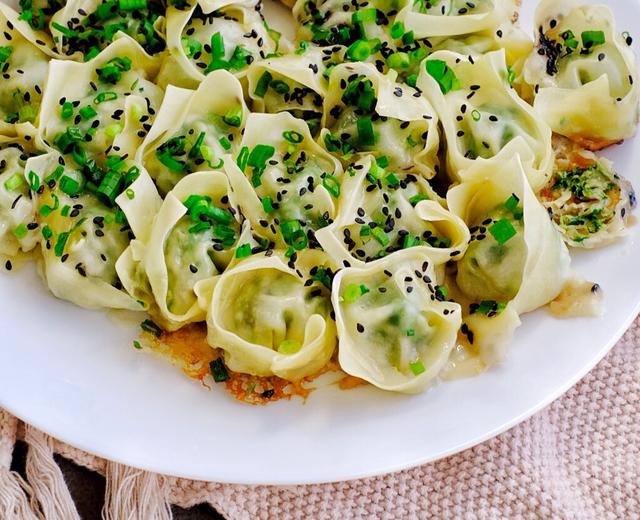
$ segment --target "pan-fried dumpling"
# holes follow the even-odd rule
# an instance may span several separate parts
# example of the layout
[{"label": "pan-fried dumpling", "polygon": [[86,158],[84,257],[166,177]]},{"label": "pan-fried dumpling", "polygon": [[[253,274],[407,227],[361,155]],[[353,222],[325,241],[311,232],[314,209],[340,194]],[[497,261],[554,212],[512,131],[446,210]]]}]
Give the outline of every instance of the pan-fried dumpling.
[{"label": "pan-fried dumpling", "polygon": [[229,157],[225,160],[225,166],[239,206],[242,212],[250,222],[255,233],[280,248],[299,251],[308,247],[319,247],[314,234],[319,229],[331,223],[336,216],[342,180],[342,168],[339,162],[314,141],[305,122],[284,111],[279,114],[251,114],[248,119],[240,153],[235,162]]},{"label": "pan-fried dumpling", "polygon": [[2,79],[0,83],[0,134],[7,135],[15,135],[14,124],[28,122],[37,124],[41,101],[47,75],[49,57],[54,54],[44,41],[40,39],[24,21],[18,19],[18,15],[11,8],[4,4],[0,4],[0,68],[2,72]]},{"label": "pan-fried dumpling", "polygon": [[571,246],[585,248],[599,247],[625,235],[632,208],[636,206],[636,196],[630,183],[615,172],[610,161],[580,147],[568,139],[558,136],[553,139],[556,156],[554,172],[548,184],[539,193],[540,200],[549,213],[566,243]]},{"label": "pan-fried dumpling", "polygon": [[[328,289],[308,276],[308,270],[298,273],[278,254],[268,256],[262,254],[250,257],[224,272],[215,282],[207,318],[209,344],[224,350],[225,363],[233,371],[263,376],[276,375],[288,380],[298,380],[319,370],[328,362],[335,348],[336,342],[335,324],[331,316],[331,303]],[[305,252],[311,255],[309,266],[319,264],[313,252]],[[306,255],[302,254],[297,265],[303,264]]]},{"label": "pan-fried dumpling", "polygon": [[25,168],[25,175],[38,205],[37,220],[42,236],[43,275],[50,290],[57,297],[87,308],[114,308],[134,310],[142,310],[143,306],[124,291],[115,267],[116,262],[134,236],[124,215],[119,209],[105,203],[93,193],[83,188],[82,174],[65,162],[64,158],[55,152],[28,159]]},{"label": "pan-fried dumpling", "polygon": [[109,157],[117,156],[122,160],[133,159],[138,148],[148,132],[163,95],[162,90],[151,82],[157,70],[158,61],[147,56],[128,36],[122,36],[91,61],[84,63],[55,60],[51,62],[42,106],[40,134],[44,141],[66,155],[72,156],[89,181],[99,186],[109,168]]},{"label": "pan-fried dumpling", "polygon": [[223,155],[239,149],[245,122],[248,113],[240,83],[232,74],[224,70],[217,70],[208,75],[195,91],[180,88],[169,85],[152,127],[138,151],[138,157],[156,183],[160,192],[164,194],[171,190],[180,179],[191,172],[220,169],[223,163],[222,159]]},{"label": "pan-fried dumpling", "polygon": [[33,136],[35,129],[31,128],[32,132],[26,136],[27,140],[23,137],[10,137],[0,136],[0,256],[15,257],[19,251],[30,252],[37,244],[41,237],[39,226],[36,220],[36,202],[31,192],[29,183],[24,171],[26,161],[35,154],[33,143]]},{"label": "pan-fried dumpling", "polygon": [[225,69],[239,77],[245,76],[248,67],[254,60],[263,59],[275,52],[278,48],[278,44],[267,29],[260,11],[237,3],[231,3],[205,15],[199,3],[187,6],[182,10],[172,6],[167,8],[167,44],[170,55],[165,61],[158,80],[160,85],[172,84],[187,88],[195,88],[213,70]]},{"label": "pan-fried dumpling", "polygon": [[248,91],[254,111],[272,113],[287,111],[295,117],[306,121],[314,135],[319,131],[323,108],[323,103],[327,90],[328,82],[325,77],[327,70],[325,64],[329,62],[334,55],[332,51],[327,52],[315,47],[310,47],[299,53],[274,57],[254,63],[250,68],[248,74]]},{"label": "pan-fried dumpling", "polygon": [[339,359],[341,368],[349,374],[366,380],[382,389],[408,393],[416,393],[424,390],[438,375],[446,363],[452,348],[456,343],[457,334],[461,324],[461,309],[457,303],[443,301],[441,290],[434,284],[435,274],[432,261],[427,251],[415,248],[397,252],[364,266],[351,267],[339,271],[334,279],[332,293],[340,344]]},{"label": "pan-fried dumpling", "polygon": [[63,7],[52,16],[49,28],[60,54],[85,61],[92,59],[124,33],[133,39],[150,55],[158,54],[166,48],[163,32],[165,20],[164,18],[166,2],[159,0],[122,0],[118,2],[101,0],[70,0],[63,4]]},{"label": "pan-fried dumpling", "polygon": [[570,260],[567,249],[545,210],[537,200],[527,181],[526,169],[531,167],[516,156],[499,163],[480,163],[464,174],[465,181],[449,190],[447,200],[450,210],[461,217],[471,229],[471,240],[464,256],[457,264],[456,284],[462,295],[460,300],[468,304],[465,323],[485,362],[494,362],[502,357],[501,347],[509,331],[519,325],[518,315],[535,309],[547,303],[559,294],[568,277]]},{"label": "pan-fried dumpling", "polygon": [[435,264],[441,264],[449,260],[461,258],[469,239],[468,228],[462,220],[448,211],[440,204],[438,196],[424,178],[417,174],[387,170],[369,156],[348,168],[341,188],[338,216],[331,225],[316,232],[316,238],[338,266],[361,265],[403,249],[416,248],[425,252]]},{"label": "pan-fried dumpling", "polygon": [[590,150],[596,150],[633,135],[638,121],[639,88],[635,57],[629,46],[630,38],[617,32],[614,18],[610,8],[604,5],[579,5],[573,0],[542,0],[536,10],[537,44],[536,49],[527,60],[524,73],[526,81],[534,87],[535,96],[534,105],[535,110],[551,127],[553,131],[578,142]]},{"label": "pan-fried dumpling", "polygon": [[340,155],[347,162],[357,153],[371,153],[377,156],[387,156],[391,169],[419,171],[428,177],[433,176],[437,159],[436,155],[439,141],[435,111],[425,97],[415,88],[395,82],[396,74],[393,70],[386,75],[379,73],[373,65],[367,63],[340,64],[331,71],[328,94],[325,100],[321,138],[327,151]]},{"label": "pan-fried dumpling", "polygon": [[519,154],[523,161],[532,162],[532,167],[527,170],[531,184],[536,190],[545,184],[551,172],[553,161],[550,130],[527,103],[520,99],[508,82],[504,51],[497,51],[475,58],[464,56],[448,51],[438,51],[428,57],[419,76],[418,85],[433,102],[443,125],[447,144],[447,159],[450,173],[456,180],[465,180],[464,171],[476,163],[497,164]]}]

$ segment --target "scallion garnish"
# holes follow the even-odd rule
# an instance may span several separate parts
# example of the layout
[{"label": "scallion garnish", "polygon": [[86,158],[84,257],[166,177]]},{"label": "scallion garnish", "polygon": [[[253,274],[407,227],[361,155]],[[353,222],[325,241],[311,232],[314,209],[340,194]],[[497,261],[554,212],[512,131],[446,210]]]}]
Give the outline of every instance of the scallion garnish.
[{"label": "scallion garnish", "polygon": [[238,258],[242,258],[247,257],[251,255],[251,244],[247,243],[240,246],[236,249],[235,257]]},{"label": "scallion garnish", "polygon": [[360,117],[357,121],[356,125],[357,127],[359,144],[362,146],[374,146],[376,141],[372,121],[370,117]]},{"label": "scallion garnish", "polygon": [[331,175],[325,175],[322,181],[322,184],[327,191],[329,191],[333,197],[338,198],[340,195],[340,191],[341,185],[339,181],[335,176]]},{"label": "scallion garnish", "polygon": [[85,120],[88,120],[94,118],[97,114],[96,110],[93,107],[89,106],[84,106],[86,107],[82,107],[79,111],[80,116]]},{"label": "scallion garnish", "polygon": [[124,184],[124,177],[119,171],[110,170],[105,176],[99,186],[97,191],[97,195],[100,200],[108,206],[113,206],[115,199],[122,191]]},{"label": "scallion garnish", "polygon": [[13,47],[9,46],[0,46],[0,64],[4,64],[9,58],[11,55],[13,51]]},{"label": "scallion garnish", "polygon": [[288,130],[290,131],[285,131],[283,134],[283,138],[287,141],[294,144],[298,144],[302,142],[304,140],[304,136],[300,133],[296,131],[292,130]]},{"label": "scallion garnish", "polygon": [[272,79],[272,75],[266,70],[261,76],[258,81],[254,90],[254,95],[260,97],[264,97],[266,94]]},{"label": "scallion garnish", "polygon": [[94,103],[97,104],[101,104],[101,103],[115,100],[118,98],[118,94],[116,92],[110,91],[106,91],[98,94],[94,99]]},{"label": "scallion garnish", "polygon": [[78,194],[80,190],[80,183],[74,179],[66,175],[61,178],[60,183],[60,187],[61,191],[62,191],[68,195],[72,196]]},{"label": "scallion garnish", "polygon": [[280,226],[285,242],[296,250],[302,250],[307,246],[308,242],[307,237],[298,220],[293,219],[283,222]]},{"label": "scallion garnish", "polygon": [[509,220],[502,218],[491,225],[488,229],[491,234],[500,245],[503,245],[518,233]]},{"label": "scallion garnish", "polygon": [[417,376],[418,375],[422,374],[426,370],[422,361],[421,360],[417,360],[409,363],[409,367],[412,373]]},{"label": "scallion garnish", "polygon": [[243,110],[242,106],[238,105],[228,110],[226,114],[223,117],[223,121],[228,125],[233,127],[237,127],[241,126],[243,114]]},{"label": "scallion garnish", "polygon": [[582,31],[581,36],[582,44],[585,49],[590,49],[595,46],[605,44],[605,36],[603,31]]},{"label": "scallion garnish", "polygon": [[140,323],[141,329],[152,334],[157,337],[160,337],[162,333],[162,329],[155,322],[150,319],[146,319]]},{"label": "scallion garnish", "polygon": [[223,382],[229,379],[229,375],[225,365],[221,357],[215,360],[210,362],[210,370],[213,378],[215,382]]},{"label": "scallion garnish", "polygon": [[272,198],[270,196],[266,196],[261,199],[263,210],[268,214],[273,212],[274,210]]},{"label": "scallion garnish", "polygon": [[15,191],[20,187],[25,184],[25,180],[22,174],[18,173],[14,173],[4,182],[4,186],[7,191]]},{"label": "scallion garnish", "polygon": [[447,64],[447,63],[441,60],[428,60],[426,63],[426,71],[432,78],[436,80],[442,93],[446,94],[451,91],[461,88],[462,84],[453,71]]}]

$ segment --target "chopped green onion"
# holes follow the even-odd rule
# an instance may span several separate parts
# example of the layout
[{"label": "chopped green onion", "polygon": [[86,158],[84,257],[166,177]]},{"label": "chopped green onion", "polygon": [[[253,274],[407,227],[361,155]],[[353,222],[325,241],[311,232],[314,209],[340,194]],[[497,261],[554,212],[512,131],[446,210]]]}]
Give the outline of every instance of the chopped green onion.
[{"label": "chopped green onion", "polygon": [[577,48],[579,43],[574,34],[571,30],[565,30],[561,35],[562,39],[563,37],[565,47],[567,47],[569,53]]},{"label": "chopped green onion", "polygon": [[61,210],[61,214],[63,217],[67,217],[68,216],[71,209],[71,206],[69,205],[64,205]]},{"label": "chopped green onion", "polygon": [[243,114],[243,110],[242,106],[238,105],[238,106],[231,108],[227,112],[223,117],[223,121],[228,125],[233,127],[237,127],[241,126]]},{"label": "chopped green onion", "polygon": [[274,210],[272,198],[268,196],[266,196],[262,198],[262,205],[265,212],[266,213],[272,213]]},{"label": "chopped green onion", "polygon": [[333,197],[338,198],[340,195],[340,190],[341,186],[339,180],[334,176],[330,175],[326,175],[322,180],[322,184],[327,191],[329,191]]},{"label": "chopped green onion", "polygon": [[502,245],[515,236],[518,233],[509,220],[503,218],[491,225],[488,229],[491,234],[500,245]]},{"label": "chopped green onion", "polygon": [[94,104],[99,104],[105,102],[116,100],[118,98],[118,94],[116,92],[110,91],[100,92],[94,99]]},{"label": "chopped green onion", "polygon": [[504,206],[508,210],[512,211],[516,209],[519,203],[520,199],[515,194],[511,194],[509,198],[505,201]]},{"label": "chopped green onion", "polygon": [[415,334],[415,330],[413,328],[409,328],[408,330],[407,328],[406,335],[409,337],[413,337]]},{"label": "chopped green onion", "polygon": [[363,295],[371,291],[365,285],[352,283],[347,285],[344,292],[343,298],[345,302],[350,304],[356,301]]},{"label": "chopped green onion", "polygon": [[404,239],[403,240],[403,249],[407,249],[412,247],[419,246],[421,243],[420,239],[410,235],[405,235]]},{"label": "chopped green onion", "polygon": [[418,375],[422,374],[426,370],[422,361],[421,360],[417,360],[409,363],[409,367],[412,373],[417,376]]},{"label": "chopped green onion", "polygon": [[356,11],[352,14],[352,23],[371,23],[376,22],[377,18],[377,8],[366,8],[364,9],[360,9]]},{"label": "chopped green onion", "polygon": [[211,54],[214,59],[219,59],[224,58],[225,54],[225,48],[223,36],[220,32],[217,32],[211,36]]},{"label": "chopped green onion", "polygon": [[60,183],[60,189],[65,193],[70,196],[75,195],[80,192],[80,184],[74,179],[66,175],[61,178]]},{"label": "chopped green onion", "polygon": [[35,192],[39,189],[40,185],[40,178],[37,174],[37,173],[32,170],[28,172],[28,180],[30,189]]},{"label": "chopped green onion", "polygon": [[231,143],[227,137],[226,136],[222,136],[221,138],[220,136],[219,142],[223,149],[224,149],[227,151],[231,149]]},{"label": "chopped green onion", "polygon": [[141,329],[147,332],[151,333],[157,337],[160,337],[162,333],[162,329],[155,322],[150,319],[146,319],[140,323]]},{"label": "chopped green onion", "polygon": [[39,209],[41,216],[45,217],[47,216],[59,208],[59,199],[56,194],[51,194],[52,199],[53,198],[54,202],[53,206],[46,205],[42,205]]},{"label": "chopped green onion", "polygon": [[28,229],[24,223],[21,223],[13,229],[13,234],[14,234],[16,238],[20,239],[24,238],[27,234],[28,233]]},{"label": "chopped green onion", "polygon": [[19,108],[18,112],[19,122],[34,122],[37,116],[37,112],[34,106],[30,104],[25,104]]},{"label": "chopped green onion", "polygon": [[119,0],[119,9],[123,11],[131,11],[141,9],[146,9],[147,5],[147,0]]},{"label": "chopped green onion", "polygon": [[198,233],[202,231],[210,229],[212,227],[211,223],[207,222],[199,222],[199,223],[193,226],[188,229],[188,232],[194,234],[194,233]]},{"label": "chopped green onion", "polygon": [[96,69],[96,72],[101,82],[115,84],[121,80],[123,72],[131,70],[131,59],[126,57],[117,57],[108,61],[104,67],[100,69]]},{"label": "chopped green onion", "polygon": [[23,175],[19,173],[14,173],[4,182],[4,186],[7,191],[14,191],[23,185],[25,182]]},{"label": "chopped green onion", "polygon": [[478,121],[481,119],[481,115],[479,111],[475,109],[471,112],[472,119],[477,122]]},{"label": "chopped green onion", "polygon": [[227,370],[221,357],[215,360],[210,362],[210,370],[213,378],[215,382],[223,382],[229,379],[229,375]]},{"label": "chopped green onion", "polygon": [[360,117],[357,121],[358,138],[360,145],[365,146],[374,146],[376,141],[372,121],[370,117]]},{"label": "chopped green onion", "polygon": [[68,102],[64,102],[61,108],[61,118],[64,119],[68,119],[73,116],[73,107],[72,103],[67,101]]},{"label": "chopped green onion", "polygon": [[291,339],[287,339],[282,341],[279,345],[277,349],[279,353],[287,355],[291,355],[297,353],[301,349],[302,345],[300,342]]},{"label": "chopped green onion", "polygon": [[493,300],[484,300],[477,304],[471,304],[470,309],[470,314],[478,313],[485,314],[489,314],[496,315],[503,311],[506,307],[506,303],[499,303]]},{"label": "chopped green onion", "polygon": [[119,123],[115,123],[110,125],[105,128],[105,134],[109,137],[113,139],[123,131],[123,126]]},{"label": "chopped green onion", "polygon": [[411,66],[411,62],[408,54],[404,52],[396,52],[392,54],[387,58],[387,63],[391,68],[398,69],[406,69]]},{"label": "chopped green onion", "polygon": [[402,36],[402,40],[403,44],[408,45],[412,45],[415,41],[414,31],[408,31]]},{"label": "chopped green onion", "polygon": [[506,70],[507,74],[507,81],[510,86],[514,86],[513,85],[516,79],[516,75],[513,69],[509,66],[508,65]]},{"label": "chopped green onion", "polygon": [[71,29],[58,23],[52,21],[51,25],[52,27],[67,37],[73,37],[77,35],[77,31]]},{"label": "chopped green onion", "polygon": [[383,168],[387,168],[389,165],[389,161],[388,157],[383,155],[384,156],[377,157],[376,159],[376,163],[379,167]]},{"label": "chopped green onion", "polygon": [[308,241],[307,237],[298,220],[293,219],[283,222],[280,226],[285,242],[296,250],[304,249],[307,245]]},{"label": "chopped green onion", "polygon": [[426,70],[429,75],[436,80],[442,93],[446,94],[451,91],[461,88],[461,83],[447,63],[441,60],[428,60],[426,63]]},{"label": "chopped green onion", "polygon": [[258,81],[256,87],[253,94],[259,97],[264,97],[268,89],[272,79],[272,75],[266,70],[261,76]]},{"label": "chopped green onion", "polygon": [[41,231],[42,235],[45,240],[49,240],[53,235],[53,231],[51,229],[48,225],[45,225],[42,229]]},{"label": "chopped green onion", "polygon": [[143,348],[140,342],[136,340],[134,340],[133,343],[134,348],[141,350]]},{"label": "chopped green onion", "polygon": [[113,205],[116,197],[120,194],[124,185],[124,177],[119,171],[110,170],[103,179],[98,188],[97,193],[98,198],[104,203],[109,206]]},{"label": "chopped green onion", "polygon": [[397,39],[401,37],[404,34],[405,30],[403,22],[398,21],[400,22],[395,22],[392,26],[390,30],[390,34],[392,38]]},{"label": "chopped green onion", "polygon": [[135,192],[133,189],[129,188],[125,190],[125,193],[127,197],[129,200],[133,200],[135,197]]},{"label": "chopped green onion", "polygon": [[11,55],[13,51],[13,47],[9,46],[0,46],[0,64],[4,64],[9,58]]},{"label": "chopped green onion", "polygon": [[391,173],[385,177],[386,182],[391,186],[397,186],[401,183],[397,177],[394,173]]},{"label": "chopped green onion", "polygon": [[188,58],[193,58],[195,54],[202,51],[202,44],[197,40],[190,38],[186,38],[182,37],[182,43],[183,49]]},{"label": "chopped green onion", "polygon": [[243,146],[238,156],[237,160],[237,164],[240,169],[244,172],[246,168],[249,156],[249,149],[247,146]]},{"label": "chopped green onion", "polygon": [[379,41],[371,40],[361,39],[357,40],[348,47],[345,54],[348,59],[352,61],[362,61],[366,60],[379,45]]},{"label": "chopped green onion", "polygon": [[57,257],[61,257],[63,255],[66,244],[69,237],[69,232],[64,232],[59,234],[54,247],[54,253]]},{"label": "chopped green onion", "polygon": [[603,31],[583,31],[581,34],[582,43],[584,48],[589,49],[595,46],[605,44],[605,36]]},{"label": "chopped green onion", "polygon": [[298,144],[304,141],[304,137],[302,134],[298,132],[293,130],[288,130],[290,131],[285,131],[283,134],[283,138],[289,142],[291,143]]},{"label": "chopped green onion", "polygon": [[251,255],[251,244],[250,246],[249,242],[238,247],[236,251],[235,256],[237,258],[242,258],[247,257]]},{"label": "chopped green onion", "polygon": [[272,80],[270,84],[270,87],[280,94],[287,94],[290,90],[290,89],[289,85],[285,82],[281,80]]},{"label": "chopped green onion", "polygon": [[371,233],[374,238],[384,247],[385,247],[389,244],[390,240],[388,236],[384,231],[382,228],[378,227],[371,229]]},{"label": "chopped green onion", "polygon": [[80,109],[79,112],[81,116],[84,120],[88,120],[91,119],[97,115],[96,111],[93,107],[89,106],[85,106]]}]

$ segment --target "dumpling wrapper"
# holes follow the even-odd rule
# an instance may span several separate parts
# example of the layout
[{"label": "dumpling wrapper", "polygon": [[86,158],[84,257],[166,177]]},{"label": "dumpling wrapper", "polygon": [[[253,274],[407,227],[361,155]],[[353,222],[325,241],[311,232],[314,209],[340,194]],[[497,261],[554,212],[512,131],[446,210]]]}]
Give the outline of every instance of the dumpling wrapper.
[{"label": "dumpling wrapper", "polygon": [[[458,263],[458,278],[466,271],[482,278],[482,269],[488,269],[484,281],[493,291],[498,289],[490,285],[493,279],[506,283],[505,276],[515,277],[508,291],[514,296],[510,300],[496,302],[505,305],[503,310],[490,317],[479,312],[469,314],[465,311],[464,321],[474,337],[473,345],[479,352],[484,362],[489,365],[503,359],[506,344],[512,333],[520,323],[518,316],[547,304],[558,295],[569,277],[570,258],[565,244],[527,182],[526,169],[531,168],[530,164],[524,163],[517,155],[498,164],[480,163],[465,173],[465,181],[449,190],[447,200],[450,210],[461,217],[472,229],[472,241],[465,255]],[[486,262],[473,269],[474,254],[484,254],[479,245],[474,248],[473,241],[484,240],[487,246],[493,244],[493,233],[490,223],[483,224],[487,216],[497,208],[502,208],[513,195],[518,199],[518,207],[522,212],[520,220],[522,229],[502,246],[517,248],[508,258],[510,264],[519,265],[519,270],[509,266],[508,274],[499,264],[491,274],[491,265]],[[475,296],[466,294],[470,289],[459,287],[463,297],[470,303],[481,303]],[[487,226],[486,232],[478,229],[482,225]]]},{"label": "dumpling wrapper", "polygon": [[[384,76],[371,63],[345,63],[336,66],[331,73],[322,122],[321,140],[326,148],[342,156],[348,162],[354,153],[364,153],[387,157],[392,169],[418,171],[428,177],[433,177],[436,165],[439,137],[437,129],[438,121],[435,110],[426,97],[412,87],[396,82],[397,73],[392,70]],[[364,117],[370,117],[376,143],[363,145],[358,122]],[[375,93],[375,101],[368,110],[349,104],[363,99],[361,85],[370,85]],[[342,148],[333,150],[332,141],[342,141]],[[355,81],[360,81],[360,85],[351,94],[349,90]],[[343,144],[348,142],[348,150]]]},{"label": "dumpling wrapper", "polygon": [[305,281],[278,254],[268,257],[263,254],[250,257],[229,269],[216,279],[211,298],[207,319],[209,344],[213,347],[222,348],[226,365],[233,371],[262,376],[278,376],[294,382],[317,372],[329,361],[336,345],[335,325],[330,316],[331,308],[328,294],[316,294],[318,290],[314,285],[305,286]]},{"label": "dumpling wrapper", "polygon": [[[222,155],[238,150],[249,111],[244,101],[242,87],[238,80],[230,73],[224,70],[217,70],[208,75],[198,86],[196,90],[185,89],[169,85],[150,131],[137,151],[137,160],[143,163],[162,194],[169,192],[183,176],[195,171],[208,171],[222,167]],[[184,137],[188,144],[183,154],[172,157],[173,170],[159,159],[158,154],[162,154],[163,147],[169,147],[171,139]],[[203,131],[204,137],[199,139]]]},{"label": "dumpling wrapper", "polygon": [[[532,168],[527,170],[528,179],[535,191],[544,185],[551,173],[553,162],[553,154],[551,144],[551,129],[541,121],[531,106],[521,99],[507,81],[507,70],[504,51],[495,51],[474,59],[448,51],[437,51],[428,57],[419,75],[418,86],[433,103],[443,124],[447,147],[447,161],[450,175],[456,180],[465,181],[465,172],[475,163],[496,165],[518,154],[524,161],[532,161]],[[426,68],[433,67],[435,76],[442,74],[443,87]]]},{"label": "dumpling wrapper", "polygon": [[[563,48],[563,57],[554,60],[538,53],[538,47],[532,52],[525,65],[524,78],[535,90],[534,108],[541,118],[549,124],[553,131],[578,142],[589,149],[596,150],[618,141],[631,137],[635,132],[638,121],[640,94],[635,56],[624,37],[617,32],[615,21],[610,8],[604,5],[580,5],[573,0],[543,0],[538,5],[535,17],[535,25],[538,29],[538,45],[543,35],[547,42],[543,50],[556,43]],[[588,53],[583,53],[582,31],[602,31],[605,41],[590,48]],[[566,56],[565,42],[561,35],[570,30],[577,45],[573,52]]]},{"label": "dumpling wrapper", "polygon": [[[348,169],[341,187],[338,216],[332,224],[316,232],[316,238],[338,267],[353,265],[360,266],[377,258],[380,254],[384,256],[405,247],[421,250],[437,265],[462,257],[469,240],[469,231],[464,221],[443,207],[438,196],[424,178],[419,175],[381,171],[371,156],[367,156]],[[394,227],[380,233],[391,221]],[[372,170],[378,175],[373,177]]]},{"label": "dumpling wrapper", "polygon": [[436,296],[434,264],[427,251],[418,247],[400,251],[364,266],[351,267],[339,271],[333,282],[332,297],[339,337],[339,362],[342,369],[349,374],[363,379],[381,389],[405,393],[417,393],[425,390],[437,377],[446,364],[450,353],[456,342],[457,334],[461,324],[461,309],[457,303],[443,301]]}]

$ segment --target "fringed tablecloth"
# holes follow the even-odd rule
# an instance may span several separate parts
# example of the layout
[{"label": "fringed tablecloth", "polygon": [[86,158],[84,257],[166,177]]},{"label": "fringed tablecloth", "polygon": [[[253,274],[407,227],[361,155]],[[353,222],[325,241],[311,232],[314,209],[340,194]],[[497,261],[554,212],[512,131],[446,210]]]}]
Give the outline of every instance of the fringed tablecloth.
[{"label": "fringed tablecloth", "polygon": [[[329,484],[285,487],[233,485],[192,481],[152,474],[106,461],[57,441],[27,425],[0,409],[0,519],[9,520],[38,518],[72,520],[79,517],[60,471],[53,458],[54,452],[105,475],[107,482],[103,519],[108,520],[162,520],[171,518],[170,503],[186,508],[206,501],[228,519],[396,519],[418,518],[457,519],[640,519],[640,322],[639,318],[608,355],[587,376],[565,395],[531,418],[498,437],[454,456],[409,470],[367,479]],[[9,470],[13,446],[17,437],[24,438],[29,447],[26,464],[27,481]]]}]

